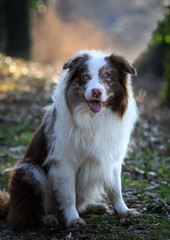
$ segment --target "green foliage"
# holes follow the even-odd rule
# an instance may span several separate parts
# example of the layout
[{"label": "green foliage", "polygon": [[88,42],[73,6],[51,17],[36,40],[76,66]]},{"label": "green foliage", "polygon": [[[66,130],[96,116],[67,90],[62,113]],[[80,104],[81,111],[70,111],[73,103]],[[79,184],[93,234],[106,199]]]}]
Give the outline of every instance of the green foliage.
[{"label": "green foliage", "polygon": [[163,99],[166,104],[170,106],[170,29],[169,25],[170,21],[170,6],[169,6],[165,8],[165,12],[163,20],[159,21],[155,30],[152,34],[152,37],[147,49],[144,53],[142,53],[136,61],[135,65],[138,70],[139,75],[143,75],[147,73],[151,73],[155,75],[157,75],[163,78],[164,80],[164,87],[160,94],[161,99]]},{"label": "green foliage", "polygon": [[123,239],[130,240],[140,240],[144,239],[138,235],[137,235],[134,233],[129,231],[122,226],[117,224],[117,219],[112,218],[114,217],[109,216],[109,218],[93,215],[92,215],[86,220],[88,224],[88,225],[92,226],[94,230],[88,235],[88,239],[95,240],[118,240],[120,239],[125,240]]},{"label": "green foliage", "polygon": [[169,16],[170,11],[170,7],[167,7],[165,10],[165,12],[163,20],[158,22],[157,28],[155,30],[152,35],[152,38],[149,44],[148,49],[148,50],[155,49],[160,46],[160,45],[165,44],[165,48],[167,47],[166,44],[169,44],[170,42],[170,30],[169,26],[170,14]]},{"label": "green foliage", "polygon": [[47,0],[30,0],[30,7],[33,9],[37,9],[37,10],[43,7],[47,4]]},{"label": "green foliage", "polygon": [[[163,101],[169,106],[170,106],[170,45],[165,55],[164,64],[164,78],[165,80],[163,89],[160,93],[160,96]],[[168,36],[167,36],[168,41],[170,40],[170,36]],[[168,38],[169,37],[169,40]]]},{"label": "green foliage", "polygon": [[[170,6],[165,9],[164,19],[158,22],[157,27],[152,34],[152,37],[150,42],[149,42],[147,50],[140,55],[135,64],[137,68],[140,75],[142,75],[148,72],[153,73],[159,76],[164,77],[165,69],[168,64],[169,53],[170,43],[170,30],[169,26],[170,16],[169,14],[170,10]],[[167,57],[167,53],[168,51],[168,55]]]}]

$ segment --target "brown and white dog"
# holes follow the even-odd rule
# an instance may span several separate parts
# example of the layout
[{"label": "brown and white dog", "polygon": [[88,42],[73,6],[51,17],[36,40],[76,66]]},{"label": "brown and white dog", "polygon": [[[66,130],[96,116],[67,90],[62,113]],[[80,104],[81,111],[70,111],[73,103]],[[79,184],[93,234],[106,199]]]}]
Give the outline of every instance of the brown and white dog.
[{"label": "brown and white dog", "polygon": [[53,103],[48,108],[42,124],[37,130],[34,135],[23,159],[16,167],[11,177],[9,184],[9,194],[0,192],[0,217],[7,217],[9,224],[13,227],[28,226],[34,224],[38,221],[42,221],[46,224],[58,223],[62,218],[67,226],[79,224],[85,224],[84,220],[78,214],[91,210],[93,212],[107,212],[108,208],[106,204],[100,203],[103,193],[107,193],[115,211],[118,215],[123,216],[138,215],[139,213],[133,209],[129,209],[123,200],[121,190],[121,167],[126,154],[130,136],[137,118],[137,110],[131,86],[131,80],[130,76],[136,74],[135,69],[122,57],[113,54],[109,55],[99,51],[91,50],[93,51],[82,51],[78,53],[63,66],[65,70],[55,91],[53,97]]}]

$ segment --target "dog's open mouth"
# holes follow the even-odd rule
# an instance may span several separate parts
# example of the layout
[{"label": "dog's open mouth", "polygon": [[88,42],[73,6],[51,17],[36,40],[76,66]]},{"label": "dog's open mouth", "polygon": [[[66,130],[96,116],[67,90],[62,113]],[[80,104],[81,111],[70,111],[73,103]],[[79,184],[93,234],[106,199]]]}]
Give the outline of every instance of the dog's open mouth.
[{"label": "dog's open mouth", "polygon": [[109,101],[103,102],[95,100],[89,101],[86,100],[87,103],[89,107],[92,112],[97,113],[101,112],[102,109],[108,102]]}]

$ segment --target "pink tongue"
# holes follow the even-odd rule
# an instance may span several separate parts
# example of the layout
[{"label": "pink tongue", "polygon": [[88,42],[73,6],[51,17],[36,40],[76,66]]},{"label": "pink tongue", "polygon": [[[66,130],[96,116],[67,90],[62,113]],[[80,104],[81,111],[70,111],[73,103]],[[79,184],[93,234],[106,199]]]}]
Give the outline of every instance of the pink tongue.
[{"label": "pink tongue", "polygon": [[97,101],[92,101],[94,102],[90,102],[88,103],[91,111],[94,111],[92,112],[97,113],[101,111],[102,109],[102,103]]}]

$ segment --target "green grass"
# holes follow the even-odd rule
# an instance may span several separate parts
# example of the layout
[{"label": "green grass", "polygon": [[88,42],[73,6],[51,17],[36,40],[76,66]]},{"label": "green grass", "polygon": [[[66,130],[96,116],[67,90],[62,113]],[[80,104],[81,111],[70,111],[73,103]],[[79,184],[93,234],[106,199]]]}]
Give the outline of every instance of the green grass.
[{"label": "green grass", "polygon": [[[137,163],[137,166],[139,169],[144,171],[145,177],[144,179],[138,180],[131,179],[131,176],[126,174],[126,171],[131,172],[129,173],[133,172],[134,167],[132,166],[126,166],[124,167],[125,173],[123,171],[122,178],[122,182],[124,187],[134,187],[139,193],[143,193],[144,189],[150,186],[154,186],[153,184],[154,182],[158,185],[148,191],[153,192],[155,191],[160,194],[162,198],[170,198],[170,188],[168,184],[170,177],[170,157],[165,153],[157,158],[160,160],[155,161],[159,154],[157,152],[153,152],[148,146],[144,152],[140,149],[139,149],[135,152],[129,153],[129,155],[127,159],[126,158],[127,163],[129,159],[132,160]],[[154,172],[155,176],[149,176],[150,172]]]},{"label": "green grass", "polygon": [[6,151],[8,150],[0,150],[0,155],[5,156],[5,158],[3,161],[3,157],[2,157],[0,167],[0,189],[4,189],[3,188],[7,189],[9,179],[10,175],[10,172],[4,172],[5,169],[8,169],[14,166],[15,166],[16,163],[19,159],[13,155],[16,153],[12,152],[8,151],[10,150]]},{"label": "green grass", "polygon": [[117,226],[118,220],[119,219],[114,219],[112,216],[108,217],[97,216],[95,215],[91,215],[86,221],[88,225],[90,225],[94,231],[88,235],[89,239],[102,239],[100,240],[105,239],[109,240],[114,239],[114,240],[123,239],[131,240],[142,239],[135,234],[118,225]]},{"label": "green grass", "polygon": [[4,128],[4,125],[0,125],[0,135],[4,137],[5,142],[10,143],[20,144],[23,145],[28,144],[30,140],[33,133],[31,130],[27,130],[25,129],[30,129],[30,125],[28,124],[6,124]]},{"label": "green grass", "polygon": [[[165,216],[159,217],[152,216],[149,214],[145,214],[140,217],[140,220],[145,227],[146,224],[149,231],[150,239],[168,239],[170,236],[170,232],[168,230],[170,225],[170,221],[167,216],[166,218]],[[150,238],[153,237],[155,238]]]},{"label": "green grass", "polygon": [[0,173],[0,190],[7,189],[8,185],[8,183],[10,175],[9,173]]},{"label": "green grass", "polygon": [[144,214],[139,217],[135,219],[135,224],[131,224],[127,222],[120,223],[118,218],[111,217],[113,216],[106,217],[91,215],[86,221],[91,227],[93,230],[93,232],[91,232],[87,235],[89,239],[93,240],[94,239],[100,240],[104,239],[109,240],[113,239],[114,240],[120,240],[118,239],[125,240],[141,240],[143,239],[148,240],[152,239],[157,240],[164,239],[168,239],[169,235],[169,231],[168,230],[170,222],[167,217],[163,217],[159,218],[154,216],[154,217],[148,214]]},{"label": "green grass", "polygon": [[165,155],[164,160],[165,161],[168,163],[169,163],[169,164],[165,164],[159,163],[158,165],[159,173],[162,174],[162,175],[167,177],[167,179],[170,179],[170,162],[170,157],[166,157]]},{"label": "green grass", "polygon": [[33,133],[31,130],[27,130],[25,129],[30,129],[30,125],[28,124],[9,124],[9,123],[4,126],[5,125],[0,124],[0,137],[1,135],[6,146],[1,149],[0,147],[0,189],[7,188],[10,175],[10,171],[5,173],[3,172],[7,167],[7,169],[14,166],[22,157],[31,138]]}]

